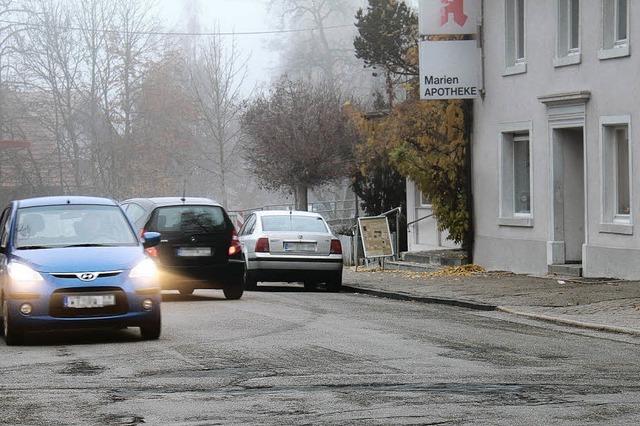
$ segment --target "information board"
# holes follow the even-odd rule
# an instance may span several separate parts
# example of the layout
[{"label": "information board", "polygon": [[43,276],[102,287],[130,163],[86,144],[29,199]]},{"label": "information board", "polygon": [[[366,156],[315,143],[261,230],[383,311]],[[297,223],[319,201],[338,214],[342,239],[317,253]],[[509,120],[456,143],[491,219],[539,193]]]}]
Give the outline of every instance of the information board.
[{"label": "information board", "polygon": [[366,217],[358,219],[360,232],[363,244],[365,258],[371,258],[390,257],[395,255],[391,239],[391,234],[387,216],[378,216],[376,217]]},{"label": "information board", "polygon": [[422,41],[419,46],[420,64],[420,81],[421,99],[425,100],[444,99],[472,99],[480,96],[481,76],[481,51],[475,40],[463,40],[461,41]]}]

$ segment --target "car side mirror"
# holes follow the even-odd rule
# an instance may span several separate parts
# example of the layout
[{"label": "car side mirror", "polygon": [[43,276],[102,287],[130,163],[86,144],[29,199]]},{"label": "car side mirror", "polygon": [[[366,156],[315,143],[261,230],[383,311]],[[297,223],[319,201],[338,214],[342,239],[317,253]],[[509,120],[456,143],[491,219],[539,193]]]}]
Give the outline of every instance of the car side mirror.
[{"label": "car side mirror", "polygon": [[161,234],[157,232],[145,232],[143,235],[143,245],[144,249],[153,247],[159,245],[161,241]]}]

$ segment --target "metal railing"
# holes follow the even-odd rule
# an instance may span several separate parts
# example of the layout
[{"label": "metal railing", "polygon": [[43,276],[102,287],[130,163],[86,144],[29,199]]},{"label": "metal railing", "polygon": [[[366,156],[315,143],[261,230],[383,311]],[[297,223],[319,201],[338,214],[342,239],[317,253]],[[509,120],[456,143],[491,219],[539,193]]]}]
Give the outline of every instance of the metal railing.
[{"label": "metal railing", "polygon": [[413,221],[407,223],[407,227],[408,227],[417,223],[423,220],[430,218],[434,216],[433,212],[432,214],[428,215]]},{"label": "metal railing", "polygon": [[[350,200],[318,201],[308,204],[308,211],[320,214],[328,221],[354,219],[356,214],[355,199]],[[295,210],[295,205],[291,203],[287,204],[273,204],[255,208],[240,210],[231,210],[230,213],[236,213],[243,217],[256,211],[275,210]]]}]

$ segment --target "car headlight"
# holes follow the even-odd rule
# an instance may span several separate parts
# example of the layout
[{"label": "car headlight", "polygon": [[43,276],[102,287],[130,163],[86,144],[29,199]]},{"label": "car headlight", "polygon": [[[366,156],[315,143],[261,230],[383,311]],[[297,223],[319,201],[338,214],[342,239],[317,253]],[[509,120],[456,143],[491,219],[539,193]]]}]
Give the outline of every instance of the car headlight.
[{"label": "car headlight", "polygon": [[129,277],[135,279],[153,279],[157,278],[158,270],[157,272],[157,267],[154,261],[148,258],[138,263],[129,273]]},{"label": "car headlight", "polygon": [[14,262],[10,262],[7,266],[8,271],[9,275],[13,282],[38,282],[43,281],[43,277],[37,272],[30,267],[26,265],[19,263]]},{"label": "car headlight", "polygon": [[25,264],[14,262],[10,262],[7,266],[8,274],[15,292],[34,292],[40,290],[40,285],[44,280],[41,274]]}]

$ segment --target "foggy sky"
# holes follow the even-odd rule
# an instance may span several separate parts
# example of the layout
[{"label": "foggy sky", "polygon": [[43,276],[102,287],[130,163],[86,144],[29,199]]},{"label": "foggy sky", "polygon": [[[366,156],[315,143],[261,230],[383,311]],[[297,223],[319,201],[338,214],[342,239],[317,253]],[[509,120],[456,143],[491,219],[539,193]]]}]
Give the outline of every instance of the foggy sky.
[{"label": "foggy sky", "polygon": [[[278,23],[276,18],[267,11],[267,0],[159,0],[160,12],[163,21],[163,25],[173,31],[186,31],[185,9],[189,8],[189,3],[197,3],[201,12],[201,32],[207,32],[217,26],[221,32],[240,32],[277,30]],[[248,78],[245,84],[245,92],[250,92],[254,86],[267,84],[272,78],[278,64],[278,52],[269,50],[269,42],[280,35],[237,35],[236,42],[243,55],[249,55],[248,72]]]}]

